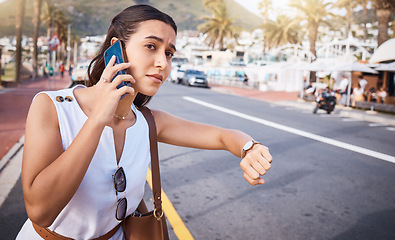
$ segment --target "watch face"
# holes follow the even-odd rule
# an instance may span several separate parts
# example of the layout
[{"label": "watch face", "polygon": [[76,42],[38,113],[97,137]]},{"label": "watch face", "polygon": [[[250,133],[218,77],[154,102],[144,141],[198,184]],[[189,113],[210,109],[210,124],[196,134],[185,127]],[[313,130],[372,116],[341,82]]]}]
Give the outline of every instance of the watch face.
[{"label": "watch face", "polygon": [[247,142],[243,149],[246,150],[250,149],[252,147],[253,143],[253,141],[248,141],[250,142]]}]

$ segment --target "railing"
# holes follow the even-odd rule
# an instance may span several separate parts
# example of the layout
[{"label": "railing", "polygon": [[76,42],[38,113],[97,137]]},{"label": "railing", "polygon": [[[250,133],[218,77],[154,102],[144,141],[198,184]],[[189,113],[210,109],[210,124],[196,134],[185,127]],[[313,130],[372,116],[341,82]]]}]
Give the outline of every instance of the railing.
[{"label": "railing", "polygon": [[255,89],[259,89],[259,82],[253,81],[244,82],[242,77],[229,76],[213,75],[207,77],[209,84],[218,85],[228,86],[244,88]]}]

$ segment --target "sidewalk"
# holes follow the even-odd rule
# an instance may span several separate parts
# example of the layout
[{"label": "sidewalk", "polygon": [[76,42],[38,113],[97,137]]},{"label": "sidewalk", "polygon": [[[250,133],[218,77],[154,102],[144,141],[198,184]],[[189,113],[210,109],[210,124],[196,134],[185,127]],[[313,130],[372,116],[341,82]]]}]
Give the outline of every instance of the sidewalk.
[{"label": "sidewalk", "polygon": [[[227,94],[232,94],[261,100],[282,106],[285,106],[297,108],[312,112],[315,106],[315,102],[310,102],[302,100],[298,97],[299,92],[271,91],[265,92],[253,89],[226,86],[212,85],[211,90]],[[342,117],[352,118],[357,120],[366,121],[374,123],[385,124],[391,126],[395,126],[395,115],[387,114],[374,111],[369,111],[352,108],[348,108],[341,105],[336,105],[334,113],[338,114]]]},{"label": "sidewalk", "polygon": [[[48,79],[37,79],[37,80],[21,83],[17,88],[0,88],[0,159],[2,159],[5,155],[19,140],[24,135],[26,119],[31,102],[36,93],[53,88],[54,84],[52,80],[50,87]],[[55,89],[60,89],[68,87],[71,83],[71,78],[66,72],[63,79],[59,75],[55,76]],[[4,163],[0,160],[0,165],[1,167]]]}]

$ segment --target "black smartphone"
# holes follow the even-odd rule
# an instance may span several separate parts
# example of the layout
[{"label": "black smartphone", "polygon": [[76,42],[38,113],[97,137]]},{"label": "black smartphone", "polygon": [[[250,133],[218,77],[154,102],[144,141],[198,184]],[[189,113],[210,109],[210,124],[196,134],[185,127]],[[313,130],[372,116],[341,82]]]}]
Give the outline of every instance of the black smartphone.
[{"label": "black smartphone", "polygon": [[[122,49],[121,42],[118,40],[107,49],[104,53],[104,57],[105,65],[107,66],[108,63],[112,57],[113,56],[115,55],[116,59],[115,64],[119,64],[124,62],[123,53]],[[118,89],[126,85],[127,86],[131,86],[130,82],[123,81],[122,83],[117,86]],[[111,81],[117,76],[126,73],[125,70],[122,70],[118,72]],[[121,96],[124,97],[124,96],[125,95]]]}]

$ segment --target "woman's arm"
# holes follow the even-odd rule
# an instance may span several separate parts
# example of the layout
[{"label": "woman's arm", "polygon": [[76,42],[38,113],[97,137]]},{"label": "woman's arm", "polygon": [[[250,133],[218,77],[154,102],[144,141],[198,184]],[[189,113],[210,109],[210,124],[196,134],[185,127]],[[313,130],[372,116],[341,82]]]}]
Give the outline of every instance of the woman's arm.
[{"label": "woman's arm", "polygon": [[[162,111],[153,110],[158,133],[158,141],[174,145],[201,149],[222,150],[226,150],[239,157],[241,157],[241,151],[246,143],[254,138],[238,130],[227,129],[205,124],[198,123],[182,119]],[[252,185],[263,184],[264,180],[259,177],[264,175],[271,165],[272,157],[269,152],[268,148],[260,144],[255,144],[251,150],[247,152],[240,165],[244,172],[244,178]]]},{"label": "woman's arm", "polygon": [[39,94],[33,102],[30,108],[26,124],[25,141],[23,156],[22,173],[22,183],[27,214],[32,221],[41,226],[49,226],[74,195],[80,184],[86,172],[97,146],[104,125],[91,119],[88,119],[75,139],[67,150],[63,151],[56,110],[50,98],[45,94]]}]

